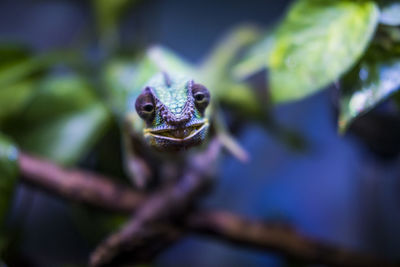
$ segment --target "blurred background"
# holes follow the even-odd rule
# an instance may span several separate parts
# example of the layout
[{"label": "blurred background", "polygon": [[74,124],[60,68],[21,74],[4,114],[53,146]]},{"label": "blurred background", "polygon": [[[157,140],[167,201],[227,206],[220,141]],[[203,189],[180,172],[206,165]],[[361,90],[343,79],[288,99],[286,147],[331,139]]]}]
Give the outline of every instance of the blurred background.
[{"label": "blurred background", "polygon": [[[306,149],[293,150],[256,124],[248,124],[237,138],[252,157],[246,165],[228,155],[222,159],[215,188],[201,203],[206,207],[230,210],[256,219],[289,223],[301,232],[312,237],[357,250],[368,251],[391,258],[398,256],[400,249],[400,186],[399,182],[400,162],[390,135],[381,135],[399,126],[397,118],[387,114],[389,109],[384,102],[377,110],[361,119],[359,127],[355,125],[347,135],[341,137],[337,133],[334,87],[303,100],[274,108],[274,115],[281,124],[286,125],[300,133],[306,140]],[[121,37],[123,47],[144,47],[154,44],[163,44],[194,64],[199,62],[211,49],[221,36],[234,26],[243,22],[254,23],[264,28],[277,22],[285,13],[291,1],[235,1],[221,0],[217,1],[149,0],[138,3],[122,21]],[[67,266],[84,265],[90,252],[95,247],[77,226],[74,213],[66,202],[25,186],[20,185],[14,203],[13,216],[22,228],[18,256],[24,266]],[[0,4],[0,40],[27,42],[37,52],[80,46],[86,40],[95,42],[94,20],[89,1],[71,0],[50,1],[40,0],[2,0]],[[166,251],[155,261],[155,266],[287,266],[291,264],[278,255],[231,246],[199,236],[189,236]],[[94,46],[88,48],[89,54],[99,53]]]}]

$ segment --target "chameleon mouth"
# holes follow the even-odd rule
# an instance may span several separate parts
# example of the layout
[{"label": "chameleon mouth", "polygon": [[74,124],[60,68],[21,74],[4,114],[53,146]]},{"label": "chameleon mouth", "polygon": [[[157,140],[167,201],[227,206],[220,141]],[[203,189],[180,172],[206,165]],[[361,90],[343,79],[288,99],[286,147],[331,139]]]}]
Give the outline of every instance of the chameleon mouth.
[{"label": "chameleon mouth", "polygon": [[207,120],[206,121],[181,128],[165,129],[159,130],[145,129],[145,135],[156,137],[156,138],[170,141],[179,142],[189,140],[196,136],[204,130],[209,124]]}]

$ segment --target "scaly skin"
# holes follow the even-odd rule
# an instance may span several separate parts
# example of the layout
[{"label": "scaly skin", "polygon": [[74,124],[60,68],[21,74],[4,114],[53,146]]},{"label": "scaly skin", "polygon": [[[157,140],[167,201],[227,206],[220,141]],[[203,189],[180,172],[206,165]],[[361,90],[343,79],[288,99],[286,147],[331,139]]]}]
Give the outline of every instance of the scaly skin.
[{"label": "scaly skin", "polygon": [[145,126],[143,133],[146,143],[160,151],[182,150],[202,143],[206,137],[209,126],[209,122],[205,115],[205,110],[209,102],[209,95],[208,91],[204,86],[194,83],[194,81],[184,77],[171,76],[165,73],[159,73],[152,77],[136,100],[135,107],[138,114],[145,122]]},{"label": "scaly skin", "polygon": [[[210,101],[209,91],[202,85],[196,83],[189,78],[175,74],[169,74],[162,72],[154,75],[137,90],[132,90],[128,98],[128,106],[125,115],[124,144],[126,169],[133,182],[140,188],[145,187],[153,173],[164,164],[180,157],[176,155],[171,157],[170,151],[179,151],[202,144],[208,134],[209,121],[205,112]],[[160,154],[166,155],[163,161],[158,161]],[[152,153],[157,151],[161,153]]]}]

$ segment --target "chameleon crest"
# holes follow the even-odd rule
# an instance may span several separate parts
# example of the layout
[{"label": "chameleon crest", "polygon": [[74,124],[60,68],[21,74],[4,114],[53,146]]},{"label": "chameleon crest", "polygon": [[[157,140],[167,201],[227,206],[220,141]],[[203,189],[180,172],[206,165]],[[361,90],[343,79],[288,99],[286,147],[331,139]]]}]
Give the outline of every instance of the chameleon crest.
[{"label": "chameleon crest", "polygon": [[148,83],[136,100],[135,107],[138,114],[146,123],[146,127],[143,132],[146,142],[159,150],[178,150],[187,148],[202,143],[206,136],[208,131],[209,124],[208,120],[205,116],[205,112],[210,100],[210,96],[209,92],[204,86],[184,77],[169,76],[165,73],[160,73],[153,77]]}]

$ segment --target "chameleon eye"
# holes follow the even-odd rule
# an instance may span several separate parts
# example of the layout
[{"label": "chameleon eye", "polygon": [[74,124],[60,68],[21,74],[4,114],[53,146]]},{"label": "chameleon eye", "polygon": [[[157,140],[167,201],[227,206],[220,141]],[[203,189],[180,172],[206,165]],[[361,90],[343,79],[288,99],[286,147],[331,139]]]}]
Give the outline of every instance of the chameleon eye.
[{"label": "chameleon eye", "polygon": [[143,110],[146,112],[152,112],[154,109],[154,105],[152,103],[148,103],[144,105],[143,106]]},{"label": "chameleon eye", "polygon": [[193,84],[192,88],[192,92],[195,102],[196,106],[199,110],[200,112],[204,112],[204,111],[208,105],[210,100],[210,94],[207,88],[204,86],[200,84]]},{"label": "chameleon eye", "polygon": [[153,96],[150,91],[147,87],[142,94],[138,96],[135,103],[135,107],[138,114],[141,118],[147,121],[151,121],[154,117],[155,109],[154,100]]},{"label": "chameleon eye", "polygon": [[199,102],[204,101],[202,100],[206,97],[205,96],[202,92],[199,92],[195,94],[194,97],[197,102]]}]

